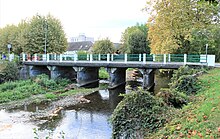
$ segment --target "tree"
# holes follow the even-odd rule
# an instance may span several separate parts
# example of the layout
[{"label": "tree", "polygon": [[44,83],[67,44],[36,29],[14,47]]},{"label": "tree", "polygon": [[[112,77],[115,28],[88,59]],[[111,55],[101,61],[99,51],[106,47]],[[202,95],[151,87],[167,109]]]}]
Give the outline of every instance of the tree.
[{"label": "tree", "polygon": [[97,54],[103,54],[114,53],[115,51],[115,49],[112,42],[107,38],[106,39],[100,40],[95,42],[92,49],[92,53]]},{"label": "tree", "polygon": [[24,48],[27,44],[28,43],[26,38],[24,36],[25,32],[26,33],[28,25],[30,25],[24,20],[23,20],[18,24],[15,34],[15,40],[12,42],[14,42],[13,45],[13,52],[16,54],[20,54],[22,53]]},{"label": "tree", "polygon": [[138,30],[137,30],[133,32],[129,35],[128,42],[128,43],[130,47],[130,53],[133,54],[148,53],[150,53],[149,48],[148,51],[146,46],[147,46],[146,36],[142,31]]},{"label": "tree", "polygon": [[151,43],[150,46],[153,53],[188,53],[190,49],[190,41],[192,36],[191,32],[195,29],[203,29],[211,24],[219,22],[219,17],[218,10],[215,5],[202,2],[200,3],[196,0],[168,0],[164,1],[156,0],[154,8],[156,14],[151,17],[148,23],[149,27],[149,38]]},{"label": "tree", "polygon": [[123,33],[121,39],[122,43],[123,43],[120,49],[123,53],[150,53],[149,42],[148,44],[147,35],[148,29],[146,25],[144,24],[140,24],[142,25],[137,24],[136,26],[128,27]]},{"label": "tree", "polygon": [[34,54],[35,53],[42,53],[42,55],[45,51],[45,38],[46,40],[46,49],[47,53],[61,53],[65,51],[68,45],[66,37],[60,21],[49,14],[47,17],[41,16],[35,15],[37,16],[33,16],[31,20],[27,21],[23,20],[17,25],[19,26],[12,25],[8,25],[0,30],[0,52],[4,52],[5,54],[8,50],[7,49],[7,45],[8,43],[12,44],[12,52],[16,54],[19,54],[23,52],[28,53]]},{"label": "tree", "polygon": [[191,48],[189,52],[191,53],[204,54],[206,53],[206,49],[205,45],[208,44],[208,54],[214,54],[216,57],[216,61],[220,62],[220,29],[219,25],[211,25],[205,29],[199,29],[193,30],[192,35],[191,44]]},{"label": "tree", "polygon": [[46,40],[46,52],[49,53],[61,53],[65,51],[66,51],[67,45],[68,45],[67,40],[65,37],[65,34],[60,21],[50,15],[47,16],[47,17],[36,15],[35,17],[34,15],[30,21],[30,22],[26,32],[23,36],[27,39],[27,43],[23,49],[24,52],[33,54],[34,53],[44,53],[45,51],[45,38]]},{"label": "tree", "polygon": [[13,50],[15,45],[15,41],[17,29],[18,28],[14,25],[7,25],[7,26],[1,29],[0,30],[0,52],[7,53],[8,50],[7,45],[10,43],[12,46],[12,50]]}]

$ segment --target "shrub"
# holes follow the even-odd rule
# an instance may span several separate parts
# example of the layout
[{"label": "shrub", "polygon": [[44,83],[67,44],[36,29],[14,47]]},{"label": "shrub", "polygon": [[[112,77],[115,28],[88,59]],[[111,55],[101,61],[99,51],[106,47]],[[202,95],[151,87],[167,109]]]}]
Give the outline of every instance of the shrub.
[{"label": "shrub", "polygon": [[0,70],[0,83],[4,82],[17,80],[19,78],[19,74],[18,65],[17,67],[16,63],[7,61],[5,61],[1,63]]},{"label": "shrub", "polygon": [[109,78],[109,74],[108,73],[104,68],[100,68],[99,73],[99,78],[104,79],[105,79]]},{"label": "shrub", "polygon": [[195,93],[199,88],[198,84],[197,83],[197,78],[192,76],[193,75],[184,75],[180,77],[177,81],[172,83],[171,88],[172,89],[177,91],[178,92],[183,92],[188,95],[190,95],[195,94]]},{"label": "shrub", "polygon": [[34,80],[34,82],[46,89],[52,90],[57,88],[58,86],[55,80],[50,80],[48,75],[44,74],[40,74],[42,75],[38,75]]},{"label": "shrub", "polygon": [[180,92],[184,93],[188,95],[195,94],[195,93],[199,88],[198,84],[197,83],[197,77],[196,77],[192,75],[196,73],[201,70],[203,69],[194,69],[187,66],[182,66],[184,67],[180,67],[178,70],[174,71],[173,77],[171,79],[171,83],[169,84],[170,88],[170,91],[173,92],[177,93]]},{"label": "shrub", "polygon": [[164,105],[172,106],[176,108],[180,108],[184,105],[187,104],[188,100],[188,98],[185,93],[178,92],[172,91],[169,90],[171,89],[161,89],[160,92],[159,91],[156,95],[157,98],[162,99],[162,101],[166,104]]},{"label": "shrub", "polygon": [[120,102],[114,111],[110,119],[110,121],[113,127],[113,131],[112,136],[114,138],[134,138],[138,136],[142,136],[145,134],[143,133],[148,133],[156,131],[157,129],[165,124],[167,119],[166,117],[167,111],[167,107],[165,106],[160,102],[153,96],[148,92],[144,92],[143,90],[139,90],[136,92],[132,92],[129,94],[124,95],[124,99]]}]

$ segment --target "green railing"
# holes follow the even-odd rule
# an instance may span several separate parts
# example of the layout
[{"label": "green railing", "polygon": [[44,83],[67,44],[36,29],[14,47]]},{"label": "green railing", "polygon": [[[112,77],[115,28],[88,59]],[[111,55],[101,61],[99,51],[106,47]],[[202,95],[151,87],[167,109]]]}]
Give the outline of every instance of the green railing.
[{"label": "green railing", "polygon": [[156,54],[155,57],[155,61],[153,62],[163,62],[164,60],[164,55],[162,54]]},{"label": "green railing", "polygon": [[[184,62],[184,54],[170,54],[170,62]],[[168,58],[169,58],[169,57],[168,56]]]},{"label": "green railing", "polygon": [[79,54],[81,55],[77,55],[77,60],[82,61],[84,61],[89,60],[89,56],[86,54]]},{"label": "green railing", "polygon": [[[125,55],[123,54],[115,54],[111,55],[111,59],[114,59],[112,60],[114,61],[124,61],[125,59]],[[112,57],[113,57],[114,58],[112,58]]]},{"label": "green railing", "polygon": [[46,54],[48,55],[42,54],[36,54],[32,55],[28,54],[29,55],[23,54],[25,55],[21,55],[20,57],[22,61],[48,61],[46,62],[53,61],[61,61],[59,62],[66,61],[91,61],[89,62],[96,61],[116,62],[144,62],[142,63],[149,62],[158,62],[166,64],[166,63],[175,62],[180,62],[185,64],[190,63],[207,63],[207,56],[205,55],[191,54],[77,54]]},{"label": "green railing", "polygon": [[200,55],[187,55],[187,62],[197,63],[200,62]]}]

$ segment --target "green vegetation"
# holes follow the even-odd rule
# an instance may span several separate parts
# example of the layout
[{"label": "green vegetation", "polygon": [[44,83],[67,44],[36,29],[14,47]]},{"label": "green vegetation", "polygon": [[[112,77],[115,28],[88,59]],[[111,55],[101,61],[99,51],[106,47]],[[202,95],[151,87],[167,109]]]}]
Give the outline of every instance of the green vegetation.
[{"label": "green vegetation", "polygon": [[109,77],[109,75],[107,71],[103,68],[103,67],[99,69],[99,78],[102,79],[108,79]]},{"label": "green vegetation", "polygon": [[140,54],[141,53],[150,53],[149,42],[147,38],[148,34],[148,27],[144,24],[140,24],[142,25],[137,24],[136,26],[132,26],[127,28],[123,33],[121,38],[122,44],[120,48],[119,48],[122,53]]},{"label": "green vegetation", "polygon": [[68,45],[63,28],[60,21],[54,17],[50,15],[45,16],[35,15],[37,16],[33,16],[30,20],[25,20],[21,21],[18,25],[8,25],[4,28],[0,28],[0,52],[3,53],[7,53],[7,45],[9,42],[12,46],[12,53],[19,55],[23,52],[32,54],[37,53],[44,53],[45,43],[45,35],[47,35],[47,39],[46,44],[48,53],[61,53],[65,51]]},{"label": "green vegetation", "polygon": [[158,0],[147,0],[146,11],[150,13],[151,15],[148,22],[149,32],[148,30],[148,35],[150,42],[151,53],[158,54],[176,53],[197,54],[205,54],[205,45],[207,44],[209,45],[208,54],[216,54],[216,60],[219,61],[220,45],[219,40],[220,40],[219,36],[220,28],[219,1],[215,0],[168,0],[164,1]]},{"label": "green vegetation", "polygon": [[110,53],[111,54],[115,52],[115,49],[112,42],[107,38],[106,39],[100,40],[95,42],[93,47],[92,48],[92,53],[97,54],[106,54]]},{"label": "green vegetation", "polygon": [[17,80],[19,77],[18,71],[19,72],[17,64],[13,62],[5,61],[0,61],[1,62],[0,71],[0,83],[4,82]]},{"label": "green vegetation", "polygon": [[[174,72],[174,74],[169,85],[171,87],[168,89],[162,89],[159,93],[154,96],[148,92],[143,90],[138,90],[133,92],[129,94],[124,95],[124,98],[119,104],[114,111],[110,121],[113,127],[113,138],[125,138],[144,137],[142,136],[153,138],[166,138],[166,135],[174,136],[171,135],[175,134],[174,139],[181,135],[186,135],[187,130],[192,130],[190,125],[186,122],[187,127],[180,134],[179,130],[183,129],[178,129],[181,124],[182,128],[182,121],[187,119],[186,117],[191,115],[186,113],[185,109],[194,110],[195,112],[194,116],[199,116],[200,114],[200,119],[195,119],[195,126],[200,126],[196,123],[204,121],[204,124],[200,125],[202,129],[205,127],[205,123],[209,120],[202,118],[212,115],[211,113],[209,113],[211,109],[216,109],[220,102],[219,100],[212,105],[212,103],[206,105],[206,103],[210,103],[210,100],[214,98],[209,94],[210,99],[208,100],[204,99],[204,94],[201,95],[202,99],[199,98],[199,94],[207,88],[208,83],[208,79],[203,78],[197,79],[196,74],[202,73],[198,71],[203,71],[203,69],[195,69],[185,66]],[[175,126],[171,125],[170,130],[166,127],[161,133],[157,131],[165,126],[165,124],[171,121],[176,118]],[[216,81],[216,86],[214,90],[217,92],[218,85],[220,75],[220,71],[217,73],[219,77],[213,78],[213,81]],[[216,101],[218,99],[220,94],[218,92],[215,97]],[[214,128],[210,129],[211,124],[207,124],[207,129],[213,130]],[[201,100],[206,100],[205,104],[201,104]],[[201,106],[205,106],[200,110],[196,110]],[[202,133],[202,130],[199,130],[196,129],[198,133]],[[216,130],[220,125],[216,124],[215,126]],[[209,92],[213,95],[213,89]],[[159,137],[154,136],[156,132]],[[193,106],[194,103],[199,105]],[[214,122],[219,123],[219,120]],[[202,81],[205,79],[207,82]],[[220,115],[216,118],[214,114],[216,120]],[[190,109],[194,107],[195,109]],[[218,136],[216,134],[214,137]],[[216,72],[215,70],[212,72]]]},{"label": "green vegetation", "polygon": [[220,71],[219,69],[216,69],[208,71],[208,74],[202,75],[204,76],[199,77],[199,82],[202,88],[198,91],[193,100],[195,100],[182,108],[184,109],[176,110],[175,111],[176,114],[172,116],[173,120],[169,122],[166,126],[157,132],[152,134],[151,136],[147,136],[146,138],[153,138],[151,139],[160,138],[173,138],[171,139],[178,138],[206,138],[215,139],[220,138],[220,107],[219,109],[220,101],[220,92],[219,90],[220,86],[219,81],[220,83]]},{"label": "green vegetation", "polygon": [[117,107],[114,111],[111,117],[110,121],[113,127],[112,139],[113,138],[117,138],[115,139],[122,138],[137,138],[141,137],[148,132],[153,132],[163,125],[167,122],[167,107],[165,106],[153,96],[150,93],[143,90],[139,90],[136,92],[132,92],[128,94],[124,95],[124,99],[119,103]]},{"label": "green vegetation", "polygon": [[[78,94],[78,93],[82,94],[86,94],[92,92],[94,92],[98,90],[97,88],[89,89],[82,88],[70,87],[70,81],[66,79],[59,79],[55,80],[49,79],[48,75],[43,74],[39,75],[35,78],[34,78],[27,80],[19,80],[12,82],[12,81],[1,84],[0,85],[0,103],[4,103],[17,100],[28,98],[34,95],[43,94],[44,94],[45,99],[41,99],[44,100],[56,100],[65,96]],[[36,100],[39,101],[41,100]]]}]

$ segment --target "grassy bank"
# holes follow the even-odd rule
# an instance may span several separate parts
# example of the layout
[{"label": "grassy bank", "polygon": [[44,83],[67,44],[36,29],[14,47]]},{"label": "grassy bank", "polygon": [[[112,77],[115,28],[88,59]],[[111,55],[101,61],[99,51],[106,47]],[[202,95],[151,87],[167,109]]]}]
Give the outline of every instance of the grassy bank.
[{"label": "grassy bank", "polygon": [[215,139],[220,138],[220,69],[213,69],[208,72],[208,74],[205,74],[200,77],[199,78],[199,82],[202,87],[197,94],[193,99],[193,102],[192,102],[180,109],[175,110],[172,121],[168,123],[165,127],[161,129],[157,132],[152,134],[145,138],[153,138],[151,139],[159,138],[157,139],[162,138],[166,139],[167,138],[171,139],[182,138],[199,138],[204,138]]},{"label": "grassy bank", "polygon": [[0,84],[0,104],[24,99],[29,98],[33,96],[41,94],[43,95],[45,99],[52,100],[58,99],[65,96],[71,95],[82,94],[95,91],[99,89],[95,88],[97,89],[92,89],[78,88],[73,85],[67,85],[70,84],[70,81],[63,79],[54,80],[50,80],[47,75],[40,75],[35,78],[27,80],[22,80],[10,82],[5,82],[7,83]]}]

